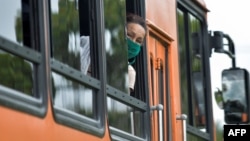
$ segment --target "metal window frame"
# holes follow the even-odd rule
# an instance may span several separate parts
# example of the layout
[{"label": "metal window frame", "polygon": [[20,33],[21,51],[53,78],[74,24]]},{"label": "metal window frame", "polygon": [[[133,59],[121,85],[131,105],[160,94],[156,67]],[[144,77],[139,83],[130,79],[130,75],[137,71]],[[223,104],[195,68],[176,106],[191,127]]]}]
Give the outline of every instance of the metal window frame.
[{"label": "metal window frame", "polygon": [[[105,117],[106,110],[105,106],[106,80],[105,76],[102,75],[106,73],[105,72],[103,58],[105,58],[105,51],[103,48],[104,44],[104,40],[102,36],[104,32],[102,27],[103,23],[103,19],[101,15],[101,11],[100,8],[102,4],[101,1],[96,1],[88,0],[90,9],[89,18],[91,19],[89,25],[90,23],[90,34],[91,36],[90,45],[93,46],[97,54],[95,54],[96,58],[91,58],[96,64],[97,68],[94,69],[98,70],[96,74],[98,78],[91,77],[83,74],[80,71],[68,66],[68,65],[56,60],[51,58],[49,61],[50,70],[49,73],[50,75],[53,71],[62,75],[79,83],[87,86],[97,91],[96,93],[93,93],[93,96],[96,97],[95,101],[95,105],[94,118],[90,118],[86,116],[78,114],[68,110],[53,105],[53,115],[57,123],[73,128],[77,130],[89,133],[95,135],[99,137],[103,137],[105,132]],[[50,15],[49,10],[47,10],[48,13],[46,13],[48,21],[47,24],[51,28],[49,19]],[[49,1],[46,1],[45,6],[49,9],[49,4],[50,5]],[[53,39],[50,38],[50,32],[47,36],[49,41]],[[50,95],[52,98],[52,88],[50,88]],[[48,48],[50,48],[50,43],[48,43]],[[81,13],[82,15],[87,14],[85,13]],[[49,50],[48,54],[51,54]],[[46,29],[50,31],[51,29]]]},{"label": "metal window frame", "polygon": [[[39,81],[34,83],[38,90],[33,94],[37,95],[35,97],[31,97],[10,88],[0,85],[0,105],[1,105],[15,109],[41,118],[44,118],[46,114],[47,110],[47,102],[48,104],[46,89],[47,89],[46,84],[46,75],[45,68],[46,64],[45,53],[45,49],[41,47],[45,46],[44,45],[44,37],[43,39],[44,34],[43,30],[44,24],[41,18],[37,19],[35,19],[31,17],[31,20],[37,20],[32,22],[34,24],[39,24],[39,26],[37,25],[30,25],[33,26],[39,27],[36,34],[38,35],[36,40],[32,40],[34,46],[32,48],[38,49],[41,48],[39,52],[35,50],[25,46],[16,43],[9,40],[4,37],[0,36],[0,49],[1,49],[9,53],[27,60],[39,67],[38,68],[38,71],[32,73],[38,74],[40,80]],[[39,17],[43,17],[43,7],[37,7],[36,10],[36,15]],[[33,7],[40,4],[40,1],[34,1],[34,4],[31,4],[31,7]]]},{"label": "metal window frame", "polygon": [[[144,101],[138,99],[128,95],[128,94],[121,91],[108,85],[107,86],[107,95],[112,98],[119,101],[120,102],[130,106],[133,107],[137,108],[143,112],[144,112],[144,124],[143,122],[144,128],[145,126],[143,133],[144,131],[143,139],[146,140],[150,140],[151,136],[150,123],[150,115],[149,98],[148,93],[149,95],[148,87],[145,87],[148,85],[147,66],[147,62],[144,60],[147,60],[147,51],[146,49],[142,51],[141,51],[140,55],[137,58],[135,63],[135,67],[144,71],[140,71],[141,73],[137,75],[138,82],[135,87],[139,89],[135,91],[138,92],[143,93],[145,96]],[[133,13],[137,14],[141,16],[145,19],[145,10],[146,12],[145,5],[145,0],[126,0],[126,9]],[[110,126],[109,128],[111,132],[111,136],[113,140],[116,137],[121,136],[123,140],[134,138],[131,140],[142,140],[139,138],[131,134],[125,133],[121,131],[120,130]],[[144,43],[145,47],[146,45],[146,40]]]},{"label": "metal window frame", "polygon": [[200,20],[202,25],[201,24],[201,29],[203,37],[202,38],[202,42],[203,42],[201,51],[202,53],[202,68],[204,76],[204,80],[205,84],[204,83],[205,92],[205,96],[206,102],[205,100],[206,118],[206,129],[207,133],[201,135],[201,131],[199,129],[189,125],[187,125],[187,129],[188,133],[190,133],[198,137],[208,140],[212,140],[214,136],[213,118],[213,114],[211,88],[210,66],[209,61],[209,52],[210,54],[208,43],[208,34],[207,23],[205,17],[207,11],[201,7],[198,6],[195,2],[191,1],[181,0],[177,0],[177,8],[184,9],[185,9],[184,13],[190,13]]}]

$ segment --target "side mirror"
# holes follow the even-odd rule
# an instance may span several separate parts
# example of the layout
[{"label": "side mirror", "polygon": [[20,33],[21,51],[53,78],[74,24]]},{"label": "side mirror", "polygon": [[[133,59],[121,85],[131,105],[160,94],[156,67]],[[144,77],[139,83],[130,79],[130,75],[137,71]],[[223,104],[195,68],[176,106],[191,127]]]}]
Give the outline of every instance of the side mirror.
[{"label": "side mirror", "polygon": [[247,70],[246,69],[234,68],[230,68],[232,69],[223,70],[222,75],[222,91],[221,89],[223,100],[223,105],[225,117],[225,122],[229,124],[231,124],[248,123],[249,121],[249,93],[249,74]]}]

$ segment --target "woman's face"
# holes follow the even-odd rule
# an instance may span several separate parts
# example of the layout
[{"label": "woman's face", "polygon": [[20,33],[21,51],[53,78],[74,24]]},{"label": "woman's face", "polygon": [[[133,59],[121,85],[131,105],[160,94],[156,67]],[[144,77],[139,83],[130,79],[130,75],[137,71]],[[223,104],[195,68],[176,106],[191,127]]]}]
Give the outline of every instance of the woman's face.
[{"label": "woman's face", "polygon": [[144,28],[139,24],[135,23],[128,23],[127,26],[127,34],[128,38],[129,38],[134,42],[139,44],[142,45],[146,32]]}]

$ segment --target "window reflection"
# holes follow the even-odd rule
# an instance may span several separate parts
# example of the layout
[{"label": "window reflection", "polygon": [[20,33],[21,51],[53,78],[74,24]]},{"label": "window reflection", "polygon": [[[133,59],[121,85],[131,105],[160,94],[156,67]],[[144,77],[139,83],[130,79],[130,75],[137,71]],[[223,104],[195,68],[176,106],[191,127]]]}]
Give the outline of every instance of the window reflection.
[{"label": "window reflection", "polygon": [[51,12],[52,44],[52,54],[53,58],[66,64],[78,70],[80,70],[80,49],[81,51],[80,43],[80,39],[79,18],[79,14],[74,1],[68,0],[59,0],[58,3],[55,3],[54,0],[51,0]]},{"label": "window reflection", "polygon": [[128,92],[127,71],[128,72],[127,46],[126,45],[124,33],[125,23],[125,0],[104,0],[104,7],[105,31],[106,55],[107,61],[106,59],[107,67],[107,78],[108,84],[125,92]]},{"label": "window reflection", "polygon": [[114,100],[114,99],[109,98],[107,99],[108,107],[108,115],[109,125],[118,129],[134,135],[141,137],[143,137],[143,122],[142,118],[143,114],[142,112],[124,104]]},{"label": "window reflection", "polygon": [[246,74],[247,73],[240,69],[237,70],[236,68],[235,70],[231,69],[227,70],[223,70],[222,75],[222,91],[223,95],[225,119],[226,123],[231,124],[236,124],[244,122],[247,123],[247,119],[246,117],[244,120],[243,115],[248,112],[247,101],[246,83],[245,78],[247,78]]},{"label": "window reflection", "polygon": [[34,89],[34,82],[33,73],[34,75],[33,68],[33,64],[30,62],[19,57],[12,55],[1,50],[0,51],[0,67],[5,69],[0,69],[0,85],[2,85],[13,89],[23,93],[30,96],[35,96]]},{"label": "window reflection", "polygon": [[[192,88],[192,96],[194,100],[194,104],[195,124],[196,127],[204,127],[205,123],[205,101],[204,85],[203,81],[202,64],[201,53],[202,47],[199,43],[197,48],[195,45],[197,44],[192,42],[194,40],[191,40],[190,44],[190,48],[192,60],[191,64],[192,64]],[[190,25],[189,30],[190,28],[190,33],[189,37],[192,38],[192,34],[193,36],[196,32],[198,35],[199,36],[201,36],[201,24],[199,20],[195,17],[193,15],[189,14],[189,21]],[[198,38],[199,41],[196,42],[201,42],[201,38]]]},{"label": "window reflection", "polygon": [[[181,69],[180,73],[181,85],[182,107],[182,112],[188,115],[188,121],[189,125],[196,126],[194,127],[204,128],[206,119],[205,118],[205,97],[203,76],[202,63],[202,39],[201,22],[197,18],[190,14],[186,14],[179,9],[177,12],[178,14],[178,40],[179,40],[178,44],[179,48],[179,61],[180,59],[179,65]],[[197,41],[193,40],[195,34]],[[189,25],[187,30],[185,25]],[[187,15],[187,18],[184,17]]]},{"label": "window reflection", "polygon": [[188,73],[187,67],[187,63],[188,63],[186,58],[187,58],[186,38],[185,36],[184,13],[180,10],[177,11],[178,15],[178,40],[179,40],[178,44],[179,48],[178,47],[179,53],[179,65],[181,69],[180,74],[180,79],[181,87],[180,92],[181,90],[182,104],[182,112],[183,114],[187,114],[189,116],[188,92],[188,80],[187,71]]},{"label": "window reflection", "polygon": [[89,88],[85,86],[79,84],[56,73],[52,73],[53,77],[53,89],[54,105],[57,107],[63,108],[74,112],[80,114],[93,118],[94,118],[93,109],[93,104],[92,100],[93,98],[92,89]]},{"label": "window reflection", "polygon": [[[84,11],[88,9],[88,1],[80,1],[83,3],[78,4],[79,1],[65,0],[50,0],[51,12],[51,26],[52,46],[51,50],[53,59],[57,60],[66,65],[79,71],[83,74],[87,75],[91,75],[91,55],[89,27],[88,12]],[[78,82],[72,80],[68,77],[61,75],[57,74],[53,72],[52,76],[53,100],[56,107],[60,107],[91,118],[96,118],[95,114],[95,110],[93,105],[96,98],[93,94],[96,92],[92,89]]]},{"label": "window reflection", "polygon": [[203,74],[200,72],[194,72],[192,73],[193,77],[193,82],[195,102],[195,115],[196,125],[199,126],[204,126],[205,122],[205,106],[204,93],[204,89],[202,84],[203,84],[202,80],[203,80],[201,75]]},{"label": "window reflection", "polygon": [[245,87],[244,78],[245,80],[244,72],[240,70],[238,71],[232,70],[228,71],[224,70],[222,74],[222,85],[223,95],[223,99],[225,103],[228,101],[239,101],[242,105],[244,108],[243,112],[246,109],[247,105],[245,95],[246,97],[245,91]]},{"label": "window reflection", "polygon": [[[4,1],[0,6],[0,18],[1,20],[0,25],[1,29],[0,32],[0,36],[2,36],[14,42],[24,43],[23,42],[23,29],[22,25],[23,17],[21,16],[22,14],[22,9],[21,0],[7,0],[9,1]],[[6,14],[7,13],[9,14]]]}]

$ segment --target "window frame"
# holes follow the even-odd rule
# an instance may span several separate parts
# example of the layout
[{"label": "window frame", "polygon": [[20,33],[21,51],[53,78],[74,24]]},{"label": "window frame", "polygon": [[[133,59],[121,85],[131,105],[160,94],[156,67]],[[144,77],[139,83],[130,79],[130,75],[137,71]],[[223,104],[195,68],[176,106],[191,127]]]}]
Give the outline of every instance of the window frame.
[{"label": "window frame", "polygon": [[[208,43],[208,33],[207,28],[206,15],[207,11],[203,8],[198,5],[197,4],[190,1],[181,0],[177,0],[177,10],[180,9],[184,14],[188,13],[191,14],[197,18],[201,23],[201,31],[202,37],[200,38],[202,47],[201,48],[201,57],[202,55],[201,61],[202,65],[203,81],[205,104],[206,127],[206,132],[201,131],[197,128],[193,126],[189,125],[187,125],[187,132],[203,139],[210,140],[214,138],[213,116],[212,103],[211,87],[211,83],[210,78],[211,80],[210,74],[209,57],[210,53]],[[185,38],[189,39],[187,35],[185,35]],[[190,78],[188,81],[191,82]]]},{"label": "window frame", "polygon": [[[143,123],[144,127],[143,134],[144,132],[143,138],[138,138],[138,137],[131,134],[125,133],[113,127],[109,127],[111,134],[112,139],[129,139],[138,141],[143,140],[151,140],[150,119],[150,118],[149,95],[148,97],[149,92],[148,87],[145,87],[148,85],[147,66],[147,57],[146,40],[145,38],[143,45],[145,46],[143,50],[141,50],[141,51],[133,65],[136,71],[140,72],[141,73],[137,73],[136,78],[135,89],[135,93],[144,93],[145,97],[138,98],[130,96],[126,93],[122,92],[119,90],[111,86],[107,85],[107,96],[108,96],[120,102],[133,107],[137,108],[143,112]],[[132,13],[137,14],[145,19],[145,1],[143,0],[126,0],[126,12],[128,13]]]},{"label": "window frame", "polygon": [[[92,51],[96,53],[94,58],[91,53],[91,60],[93,60],[97,71],[95,72],[96,78],[86,75],[82,74],[80,71],[68,66],[68,65],[61,62],[52,58],[50,60],[50,75],[52,71],[53,71],[61,75],[77,82],[80,84],[85,85],[97,91],[97,93],[93,93],[92,96],[97,98],[93,100],[94,110],[94,118],[90,118],[84,115],[80,115],[68,110],[55,106],[52,100],[53,115],[56,122],[65,126],[71,127],[80,131],[86,132],[95,135],[99,137],[103,137],[105,133],[105,115],[106,111],[105,104],[106,106],[105,93],[106,89],[105,84],[106,77],[101,74],[105,74],[103,58],[105,58],[104,51],[105,53],[104,46],[104,40],[102,34],[104,33],[102,28],[103,24],[103,19],[100,7],[102,7],[102,3],[100,1],[96,1],[88,0],[89,13],[88,13],[90,29],[90,44],[93,49]],[[50,88],[50,96],[53,97],[52,88]],[[79,15],[84,15],[85,13],[79,10]],[[48,23],[50,26],[50,31],[52,30],[51,25],[51,19]],[[48,1],[48,8],[50,8],[50,1]],[[51,13],[48,11],[49,18]],[[52,38],[48,39],[52,41]]]},{"label": "window frame", "polygon": [[30,114],[37,117],[44,118],[46,114],[47,110],[47,102],[48,104],[46,89],[47,89],[46,82],[46,70],[45,72],[46,65],[45,52],[45,48],[41,48],[45,45],[43,35],[44,37],[43,27],[45,26],[42,18],[34,18],[37,17],[43,17],[44,6],[37,6],[42,5],[42,1],[29,1],[30,10],[29,12],[29,16],[30,27],[29,25],[30,30],[35,29],[32,33],[28,33],[30,37],[30,47],[23,45],[18,44],[9,40],[4,37],[0,36],[0,48],[6,52],[31,62],[33,65],[37,66],[33,72],[34,76],[40,81],[34,79],[33,86],[34,90],[33,97],[28,96],[23,93],[7,87],[0,85],[0,105],[1,105]]}]

